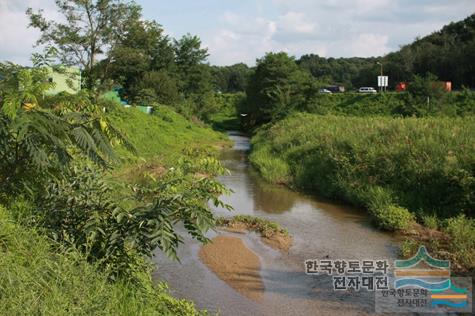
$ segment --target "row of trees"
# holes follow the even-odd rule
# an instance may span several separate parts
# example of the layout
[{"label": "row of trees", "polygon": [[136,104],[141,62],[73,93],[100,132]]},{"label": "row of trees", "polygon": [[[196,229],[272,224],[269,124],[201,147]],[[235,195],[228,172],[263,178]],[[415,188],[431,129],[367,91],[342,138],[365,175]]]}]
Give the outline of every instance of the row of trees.
[{"label": "row of trees", "polygon": [[456,88],[467,87],[475,88],[475,76],[473,76],[475,69],[473,62],[475,55],[475,13],[464,20],[450,24],[442,28],[441,30],[423,38],[416,39],[414,43],[402,47],[400,51],[389,54],[384,58],[384,62],[387,63],[388,73],[396,80],[405,81],[413,74],[421,75],[430,72],[434,74],[442,80],[447,81],[452,81]]},{"label": "row of trees", "polygon": [[415,75],[411,76],[411,83],[406,93],[386,95],[366,95],[350,93],[330,96],[319,93],[324,82],[317,80],[307,71],[298,66],[294,58],[282,52],[280,53],[270,53],[258,60],[255,70],[251,75],[246,90],[246,99],[239,104],[239,112],[246,115],[241,119],[246,128],[253,128],[269,122],[274,122],[296,111],[302,111],[320,114],[349,114],[361,116],[370,115],[415,116],[445,115],[452,116],[461,116],[473,114],[475,110],[475,103],[474,93],[467,89],[460,93],[447,93],[442,84],[437,84],[438,77],[430,73],[423,76]]},{"label": "row of trees", "polygon": [[[244,92],[255,69],[243,64],[223,67],[211,66],[206,63],[208,53],[197,36],[186,35],[179,39],[173,39],[164,34],[163,28],[156,21],[147,21],[142,18],[140,6],[134,3],[115,0],[87,1],[71,0],[57,0],[59,12],[65,17],[64,22],[48,21],[42,11],[34,12],[29,8],[30,26],[41,29],[42,35],[37,44],[54,46],[62,63],[80,65],[84,71],[86,88],[93,89],[103,85],[120,84],[124,89],[124,95],[133,102],[149,102],[153,99],[163,103],[174,104],[188,98],[198,103],[202,102],[203,96],[214,91],[227,92]],[[424,75],[430,71],[442,80],[453,81],[456,87],[475,85],[471,60],[475,57],[475,14],[465,20],[448,25],[440,31],[403,47],[400,51],[376,58],[325,58],[312,54],[303,56],[295,61],[298,66],[312,75],[321,85],[341,84],[350,89],[362,86],[373,86],[379,70],[378,62],[385,64],[385,71],[394,82],[411,80],[413,75]]]}]

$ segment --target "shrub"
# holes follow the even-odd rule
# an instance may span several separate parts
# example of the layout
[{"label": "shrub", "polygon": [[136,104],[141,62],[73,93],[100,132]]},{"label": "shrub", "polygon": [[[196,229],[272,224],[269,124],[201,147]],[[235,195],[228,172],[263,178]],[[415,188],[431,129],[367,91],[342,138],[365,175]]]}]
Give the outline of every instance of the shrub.
[{"label": "shrub", "polygon": [[389,231],[404,230],[408,229],[414,221],[415,217],[407,209],[397,206],[393,203],[394,199],[390,191],[381,187],[371,187],[360,193],[360,199],[367,205],[375,223],[381,228]]},{"label": "shrub", "polygon": [[[120,203],[114,195],[111,186],[102,179],[102,175],[89,167],[75,167],[66,179],[54,182],[46,189],[46,194],[40,202],[40,208],[44,211],[39,218],[42,226],[46,228],[50,236],[63,244],[72,245],[86,255],[89,261],[96,264],[105,271],[114,279],[119,277],[132,278],[144,268],[143,258],[151,257],[157,247],[169,256],[176,259],[176,249],[183,239],[175,230],[175,225],[181,222],[192,237],[202,242],[206,242],[205,233],[214,226],[215,220],[207,205],[208,200],[217,206],[228,207],[217,198],[228,190],[210,177],[198,176],[200,172],[209,175],[216,175],[225,171],[215,159],[207,157],[193,161],[184,159],[158,179],[153,179],[144,186],[137,185],[133,187],[135,194],[133,198],[128,198],[129,203]],[[136,206],[127,208],[121,206],[131,204]]]},{"label": "shrub", "polygon": [[475,265],[475,220],[467,218],[463,215],[456,216],[458,217],[451,218],[446,221],[446,227],[445,229],[451,238],[450,242],[452,249],[454,249],[458,255],[466,264],[471,266]]},{"label": "shrub", "polygon": [[411,257],[415,254],[416,254],[418,250],[421,245],[418,241],[410,239],[406,239],[401,243],[400,248],[401,255],[405,258]]},{"label": "shrub", "polygon": [[47,71],[41,68],[23,69],[19,67],[0,64],[0,76],[4,77],[0,82],[0,151],[2,155],[0,162],[0,192],[6,192],[11,195],[25,192],[38,193],[52,177],[61,178],[74,159],[74,154],[83,156],[99,165],[106,167],[112,161],[118,159],[112,147],[112,141],[124,144],[126,148],[132,149],[130,145],[120,132],[112,125],[100,107],[89,100],[87,93],[82,92],[77,95],[68,97],[64,95],[46,99],[44,95],[51,85],[47,80]]},{"label": "shrub", "polygon": [[432,229],[437,230],[439,226],[439,221],[436,215],[423,215],[422,218],[422,223],[428,228]]},{"label": "shrub", "polygon": [[399,230],[405,230],[409,228],[411,224],[414,220],[414,217],[407,209],[393,205],[389,205],[381,208],[375,209],[370,209],[371,213],[376,220],[378,225],[382,228],[386,230],[392,231]]}]

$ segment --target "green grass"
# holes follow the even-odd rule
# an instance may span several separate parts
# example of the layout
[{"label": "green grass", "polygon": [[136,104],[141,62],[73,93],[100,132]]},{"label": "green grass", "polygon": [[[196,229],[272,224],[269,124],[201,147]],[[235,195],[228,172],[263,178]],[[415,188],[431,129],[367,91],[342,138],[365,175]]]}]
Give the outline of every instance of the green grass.
[{"label": "green grass", "polygon": [[[131,143],[135,146],[138,152],[138,156],[147,159],[160,157],[166,163],[170,164],[181,156],[184,149],[199,148],[214,148],[228,143],[227,137],[223,134],[216,132],[200,123],[191,121],[166,106],[160,106],[155,109],[154,115],[147,115],[134,108],[118,108],[111,111],[110,117],[114,125],[126,134]],[[122,157],[133,163],[138,158],[120,146],[116,149]]]},{"label": "green grass", "polygon": [[251,161],[267,180],[288,179],[288,183],[308,191],[331,198],[339,198],[360,206],[370,207],[374,188],[381,188],[386,192],[388,203],[400,206],[419,214],[436,214],[441,217],[450,217],[463,213],[473,216],[475,208],[475,179],[474,175],[475,157],[475,118],[417,118],[399,119],[379,117],[369,118],[322,116],[307,114],[298,114],[279,122],[273,126],[262,129],[252,140],[253,150],[250,157]]},{"label": "green grass", "polygon": [[239,119],[234,112],[228,113],[230,112],[221,112],[215,114],[210,117],[210,122],[213,128],[213,129],[221,131],[237,131],[241,129],[240,121]]},{"label": "green grass", "polygon": [[112,283],[91,265],[85,261],[81,255],[73,249],[65,250],[58,249],[56,245],[39,234],[33,229],[24,227],[14,223],[5,209],[0,206],[0,315],[195,315],[199,314],[192,303],[185,300],[178,300],[169,295],[164,285],[153,285],[148,272],[144,270],[142,286],[125,283],[120,281]]},{"label": "green grass", "polygon": [[177,161],[185,155],[194,158],[205,155],[214,155],[222,146],[229,146],[230,142],[226,135],[215,131],[201,123],[189,120],[166,106],[158,106],[153,115],[148,115],[133,108],[114,108],[109,115],[114,126],[121,130],[138,151],[135,155],[120,145],[114,146],[122,160],[121,164],[115,167],[112,173],[112,178],[117,179],[121,182],[125,181],[129,183],[143,183],[147,181],[147,174],[157,177],[161,175],[166,169],[175,165]]},{"label": "green grass", "polygon": [[245,97],[243,93],[227,93],[223,94],[217,94],[216,97],[217,107],[217,111],[209,117],[209,122],[215,130],[225,131],[234,130],[241,130],[241,125],[240,118],[238,112],[239,105],[244,101]]},{"label": "green grass", "polygon": [[[454,259],[467,269],[475,269],[474,255],[475,247],[475,210],[475,117],[455,118],[444,117],[420,118],[359,117],[325,116],[299,113],[271,125],[261,128],[252,140],[251,162],[269,182],[279,182],[283,180],[288,184],[317,195],[345,201],[368,210],[377,225],[385,230],[408,230],[415,219],[432,229],[440,229],[450,239],[443,250],[452,253]],[[402,246],[409,249],[410,243]]]}]

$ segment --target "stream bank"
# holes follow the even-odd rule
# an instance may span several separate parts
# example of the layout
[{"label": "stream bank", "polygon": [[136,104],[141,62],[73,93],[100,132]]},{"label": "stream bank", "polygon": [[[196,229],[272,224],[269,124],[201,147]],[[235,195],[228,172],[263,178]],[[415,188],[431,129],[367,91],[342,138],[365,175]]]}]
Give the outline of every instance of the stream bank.
[{"label": "stream bank", "polygon": [[249,148],[249,138],[238,133],[230,133],[230,137],[234,142],[234,148],[223,152],[222,161],[232,174],[220,177],[219,180],[233,191],[232,195],[222,197],[224,202],[235,207],[233,212],[214,207],[215,216],[251,215],[276,222],[287,229],[293,237],[293,246],[286,252],[276,250],[262,242],[260,235],[255,233],[241,234],[220,230],[209,233],[208,237],[226,236],[240,239],[245,247],[259,258],[260,266],[251,270],[252,275],[258,270],[263,287],[257,290],[262,292],[257,301],[239,292],[228,282],[200,259],[201,245],[187,236],[178,253],[182,263],[171,261],[157,250],[155,260],[159,269],[154,273],[154,279],[166,281],[169,285],[171,292],[178,297],[193,300],[198,307],[213,312],[220,311],[221,315],[269,315],[360,314],[371,314],[374,309],[373,293],[364,291],[356,292],[334,292],[331,276],[309,276],[305,274],[304,263],[305,259],[357,259],[361,260],[396,259],[398,252],[397,239],[393,235],[379,231],[371,226],[364,212],[348,207],[316,199],[288,189],[284,187],[267,184],[250,166],[247,159],[247,152]]}]

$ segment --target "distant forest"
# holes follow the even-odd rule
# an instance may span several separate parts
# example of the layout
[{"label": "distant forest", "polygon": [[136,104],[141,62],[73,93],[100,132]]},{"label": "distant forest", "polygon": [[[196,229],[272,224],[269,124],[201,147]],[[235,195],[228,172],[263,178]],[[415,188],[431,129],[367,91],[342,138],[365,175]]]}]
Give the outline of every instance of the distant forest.
[{"label": "distant forest", "polygon": [[[307,71],[323,85],[342,85],[349,89],[353,89],[363,86],[375,86],[375,77],[380,71],[380,66],[376,63],[381,62],[384,68],[384,73],[390,77],[390,88],[394,88],[397,83],[403,81],[411,81],[414,75],[424,76],[429,72],[443,81],[451,81],[455,90],[464,87],[475,88],[475,13],[462,21],[450,23],[440,30],[422,38],[417,38],[413,43],[401,47],[399,51],[391,53],[383,57],[357,58],[327,58],[312,54],[305,55],[295,61],[302,69]],[[220,67],[212,65],[212,72],[216,89],[223,92],[233,92],[244,91],[254,69],[242,63],[231,66]]]}]

